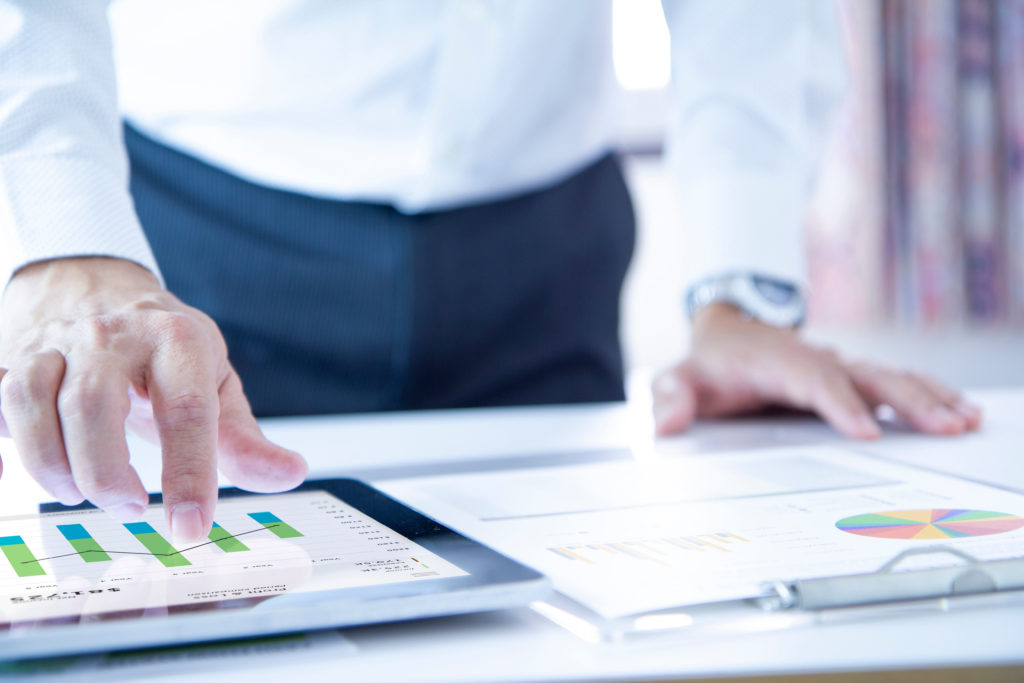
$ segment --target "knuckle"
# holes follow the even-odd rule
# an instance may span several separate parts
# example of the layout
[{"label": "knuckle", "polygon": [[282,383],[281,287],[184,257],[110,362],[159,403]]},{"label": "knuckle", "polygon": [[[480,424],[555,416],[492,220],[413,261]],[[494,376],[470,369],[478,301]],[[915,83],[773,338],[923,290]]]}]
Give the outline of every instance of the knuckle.
[{"label": "knuckle", "polygon": [[207,424],[211,421],[214,407],[212,398],[199,393],[179,394],[165,399],[161,412],[161,423],[163,428],[172,429],[188,429]]},{"label": "knuckle", "polygon": [[187,313],[172,311],[161,312],[154,323],[161,343],[186,344],[199,343],[205,336],[201,322]]},{"label": "knuckle", "polygon": [[930,375],[918,373],[915,378],[919,384],[931,393],[947,396],[957,393],[940,382]]},{"label": "knuckle", "polygon": [[0,384],[0,402],[6,406],[19,406],[34,402],[41,394],[39,383],[28,373],[14,369],[6,374]]},{"label": "knuckle", "polygon": [[66,417],[73,416],[87,418],[96,418],[113,407],[111,397],[105,389],[105,385],[96,373],[86,372],[80,374],[66,382],[60,391],[57,399],[58,409],[61,414]]},{"label": "knuckle", "polygon": [[121,490],[122,478],[119,473],[109,468],[92,469],[88,474],[76,476],[76,483],[80,491],[85,497],[94,502],[101,502],[115,497]]},{"label": "knuckle", "polygon": [[113,339],[124,334],[127,327],[127,322],[122,316],[111,314],[102,314],[87,317],[76,324],[78,336],[95,347],[108,347]]},{"label": "knuckle", "polygon": [[45,402],[51,402],[58,389],[61,374],[43,364],[29,361],[20,369],[14,369],[8,372],[0,383],[0,400],[3,404],[21,406],[39,404]]},{"label": "knuckle", "polygon": [[915,385],[919,383],[919,380],[916,374],[907,370],[899,370],[894,372],[894,376],[902,383],[909,386]]},{"label": "knuckle", "polygon": [[141,294],[127,306],[126,310],[135,313],[148,313],[165,311],[169,303],[167,299],[168,293],[162,290],[155,292],[146,292]]},{"label": "knuckle", "polygon": [[34,480],[41,482],[58,482],[62,480],[69,480],[71,476],[70,469],[63,454],[49,453],[36,453],[33,457],[24,457],[28,454],[23,454],[22,463],[25,469]]},{"label": "knuckle", "polygon": [[835,397],[844,395],[849,384],[848,378],[844,371],[837,367],[829,366],[818,368],[814,375],[812,382],[815,396],[819,401],[826,401],[833,400]]},{"label": "knuckle", "polygon": [[930,395],[925,384],[918,375],[909,371],[900,371],[898,375],[899,386],[902,393],[909,399],[914,399],[920,401]]},{"label": "knuckle", "polygon": [[845,378],[845,373],[837,367],[826,365],[819,365],[813,372],[815,384],[824,389],[831,388],[842,382]]},{"label": "knuckle", "polygon": [[163,477],[166,482],[175,484],[180,488],[183,484],[187,486],[191,484],[203,482],[211,478],[212,472],[211,468],[204,467],[202,462],[194,460],[178,460],[164,465]]},{"label": "knuckle", "polygon": [[825,347],[817,349],[818,356],[821,361],[828,364],[836,365],[840,365],[841,361],[841,355],[833,348]]}]

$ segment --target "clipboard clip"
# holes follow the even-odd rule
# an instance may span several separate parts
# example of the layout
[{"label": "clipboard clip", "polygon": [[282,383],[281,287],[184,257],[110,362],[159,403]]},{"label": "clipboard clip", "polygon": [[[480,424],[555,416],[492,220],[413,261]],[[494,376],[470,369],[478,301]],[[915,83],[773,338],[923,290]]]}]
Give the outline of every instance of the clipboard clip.
[{"label": "clipboard clip", "polygon": [[[1024,557],[993,561],[982,561],[964,551],[946,546],[932,546],[903,550],[874,572],[818,578],[771,582],[765,586],[765,595],[757,600],[757,604],[766,611],[803,610],[815,610],[948,597],[1019,590],[1024,590]],[[921,570],[895,571],[910,558],[933,555],[951,555],[963,561],[959,564]]]}]

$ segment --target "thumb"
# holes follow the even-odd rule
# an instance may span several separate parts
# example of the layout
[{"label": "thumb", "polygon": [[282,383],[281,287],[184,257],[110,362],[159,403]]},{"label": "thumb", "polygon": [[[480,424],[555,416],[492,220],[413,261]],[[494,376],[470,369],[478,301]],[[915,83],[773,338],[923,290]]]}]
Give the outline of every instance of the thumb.
[{"label": "thumb", "polygon": [[695,419],[697,410],[696,381],[689,363],[682,363],[661,373],[654,381],[652,385],[653,410],[656,432],[659,436],[682,432],[689,428]]},{"label": "thumb", "polygon": [[274,492],[288,490],[302,483],[308,471],[308,466],[302,455],[269,442],[262,433],[243,392],[241,381],[232,369],[229,376],[219,389],[220,411],[218,427],[218,463],[221,470],[236,486],[246,490],[260,492]]}]

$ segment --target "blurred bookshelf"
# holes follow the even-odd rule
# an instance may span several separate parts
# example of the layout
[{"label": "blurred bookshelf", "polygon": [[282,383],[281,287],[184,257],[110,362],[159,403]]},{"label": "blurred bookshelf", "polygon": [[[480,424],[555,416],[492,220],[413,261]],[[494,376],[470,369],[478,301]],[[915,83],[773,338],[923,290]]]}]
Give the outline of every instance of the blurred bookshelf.
[{"label": "blurred bookshelf", "polygon": [[836,127],[808,219],[808,244],[815,319],[829,324],[879,322],[931,327],[1003,327],[1024,329],[1024,0],[844,0],[839,3],[845,25],[851,88]]},{"label": "blurred bookshelf", "polygon": [[[847,93],[836,120],[807,212],[806,237],[810,282],[809,336],[848,354],[921,370],[963,386],[1024,385],[1024,0],[838,0],[849,70]],[[629,367],[660,367],[678,358],[686,344],[685,323],[678,312],[686,279],[681,267],[684,248],[673,192],[661,170],[658,153],[669,101],[661,76],[642,76],[644,66],[655,75],[667,73],[667,33],[657,0],[616,0],[616,71],[624,88],[625,112],[620,140],[639,218],[638,248],[624,296],[623,334]]]}]

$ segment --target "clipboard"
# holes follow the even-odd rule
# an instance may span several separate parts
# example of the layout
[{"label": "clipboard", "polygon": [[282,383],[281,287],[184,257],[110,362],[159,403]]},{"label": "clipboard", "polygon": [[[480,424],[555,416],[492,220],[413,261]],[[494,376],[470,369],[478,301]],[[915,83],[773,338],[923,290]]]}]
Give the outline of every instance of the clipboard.
[{"label": "clipboard", "polygon": [[[901,613],[989,607],[1010,604],[1024,604],[1024,557],[982,561],[959,549],[939,545],[903,550],[873,572],[803,579],[779,580],[765,584],[763,594],[746,599],[696,605],[607,619],[568,597],[558,594],[549,600],[530,603],[531,610],[589,642],[614,643],[652,635],[683,634],[697,636],[731,635],[784,629],[853,619],[874,618],[893,612]],[[948,555],[961,560],[957,564],[934,568],[900,571],[900,567],[913,557]]]}]

